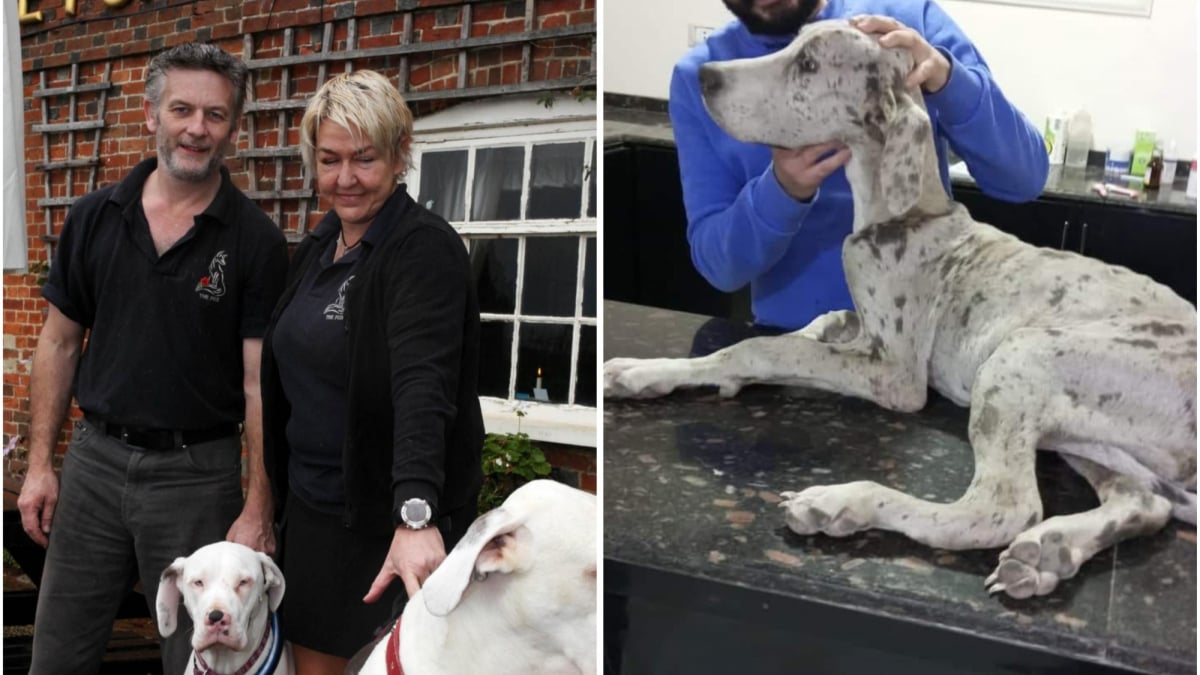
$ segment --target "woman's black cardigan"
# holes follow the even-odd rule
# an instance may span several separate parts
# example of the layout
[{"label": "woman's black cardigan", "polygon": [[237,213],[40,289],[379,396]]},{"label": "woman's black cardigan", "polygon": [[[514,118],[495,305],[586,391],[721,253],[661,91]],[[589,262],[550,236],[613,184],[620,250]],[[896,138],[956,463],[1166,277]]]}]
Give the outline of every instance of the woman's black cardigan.
[{"label": "woman's black cardigan", "polygon": [[[343,457],[346,503],[344,525],[357,531],[388,536],[400,523],[399,508],[404,501],[415,496],[429,501],[438,517],[474,503],[482,482],[481,453],[484,431],[477,391],[479,352],[479,309],[466,251],[460,236],[443,219],[417,204],[400,184],[376,217],[376,223],[387,224],[381,239],[357,269],[346,295],[344,321],[347,334],[348,406]],[[279,519],[288,493],[288,446],[286,427],[291,408],[284,394],[271,347],[278,316],[294,295],[301,279],[342,225],[332,210],[297,247],[290,264],[286,285],[264,338],[261,374],[264,424],[264,459]]]}]

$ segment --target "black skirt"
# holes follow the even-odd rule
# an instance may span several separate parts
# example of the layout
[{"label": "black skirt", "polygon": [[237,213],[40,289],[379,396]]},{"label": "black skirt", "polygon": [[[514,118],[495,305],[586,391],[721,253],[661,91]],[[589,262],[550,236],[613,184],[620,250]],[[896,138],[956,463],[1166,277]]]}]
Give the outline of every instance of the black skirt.
[{"label": "black skirt", "polygon": [[341,516],[317,511],[293,493],[288,496],[283,526],[281,566],[285,579],[285,593],[280,609],[281,630],[287,639],[303,647],[348,659],[372,640],[377,631],[385,629],[402,609],[406,598],[403,582],[396,577],[381,599],[369,605],[362,601],[379,571],[390,547],[392,537],[373,537],[350,531],[343,525]]},{"label": "black skirt", "polygon": [[[283,522],[281,568],[286,581],[285,594],[280,609],[281,629],[286,639],[306,648],[349,659],[382,632],[387,630],[402,611],[407,598],[402,579],[395,577],[380,599],[369,605],[362,601],[380,570],[393,538],[369,536],[345,528],[340,515],[322,512],[307,504],[294,493],[289,493]],[[465,509],[439,518],[438,526],[448,553],[463,535],[475,517],[474,509]]]}]

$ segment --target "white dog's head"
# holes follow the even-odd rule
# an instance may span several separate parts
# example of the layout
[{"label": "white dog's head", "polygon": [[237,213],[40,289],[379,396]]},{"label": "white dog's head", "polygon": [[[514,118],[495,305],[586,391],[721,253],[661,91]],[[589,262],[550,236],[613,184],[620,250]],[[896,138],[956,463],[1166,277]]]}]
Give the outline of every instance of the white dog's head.
[{"label": "white dog's head", "polygon": [[[455,649],[452,638],[475,642],[472,648],[483,661],[491,649],[503,655],[504,667],[491,672],[524,672],[554,663],[570,671],[594,673],[597,577],[596,496],[550,480],[535,480],[514,491],[500,507],[480,516],[404,610],[400,656],[407,668],[436,661],[443,666],[430,672],[470,672],[480,665],[444,651]],[[427,640],[409,633],[428,623],[445,624],[446,641],[435,654]]]},{"label": "white dog's head", "polygon": [[879,186],[888,208],[895,216],[903,213],[920,199],[925,166],[919,161],[931,140],[930,121],[919,92],[905,88],[905,80],[914,65],[909,50],[882,48],[877,36],[865,34],[842,19],[807,24],[788,47],[763,57],[705,64],[699,74],[704,104],[715,122],[734,138],[742,142],[786,148],[797,148],[836,140],[858,148],[868,147],[878,156],[882,175],[889,177]]},{"label": "white dog's head", "polygon": [[179,557],[162,572],[156,600],[158,628],[163,636],[170,636],[177,628],[180,597],[195,626],[191,645],[197,653],[213,647],[222,647],[239,652],[254,648],[255,644],[249,644],[251,630],[260,630],[270,610],[276,610],[286,590],[283,575],[269,556],[239,544],[228,542],[217,542],[200,548],[187,557]]}]

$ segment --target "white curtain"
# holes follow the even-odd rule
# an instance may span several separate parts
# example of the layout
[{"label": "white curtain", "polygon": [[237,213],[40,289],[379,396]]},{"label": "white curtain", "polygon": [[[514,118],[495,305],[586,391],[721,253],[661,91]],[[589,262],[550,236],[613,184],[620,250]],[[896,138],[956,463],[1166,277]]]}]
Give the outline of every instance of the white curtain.
[{"label": "white curtain", "polygon": [[581,186],[584,166],[583,150],[585,146],[581,143],[568,143],[564,144],[548,144],[535,147],[531,181],[533,188],[547,187],[558,188]]},{"label": "white curtain", "polygon": [[420,196],[419,202],[427,208],[447,220],[452,222],[464,220],[467,155],[467,150],[427,152],[421,155]]},{"label": "white curtain", "polygon": [[27,245],[25,223],[25,206],[23,149],[24,133],[22,100],[21,55],[20,35],[17,14],[18,2],[4,2],[2,18],[3,30],[0,34],[5,62],[2,79],[4,96],[0,118],[0,150],[3,156],[0,177],[3,183],[3,210],[0,218],[3,228],[3,270],[23,271],[27,264]]},{"label": "white curtain", "polygon": [[500,218],[498,205],[502,194],[516,192],[519,200],[524,162],[524,149],[520,147],[484,148],[477,150],[472,198],[472,221],[496,220]]}]

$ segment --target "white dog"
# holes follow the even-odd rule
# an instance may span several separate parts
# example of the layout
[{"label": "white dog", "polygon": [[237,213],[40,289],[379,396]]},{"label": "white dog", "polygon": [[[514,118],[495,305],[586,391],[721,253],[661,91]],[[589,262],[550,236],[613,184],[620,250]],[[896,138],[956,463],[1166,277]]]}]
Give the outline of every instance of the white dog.
[{"label": "white dog", "polygon": [[163,636],[170,636],[177,628],[180,597],[195,626],[192,641],[193,653],[185,673],[204,672],[293,673],[290,645],[283,641],[279,632],[275,612],[284,594],[285,586],[283,575],[270,557],[242,545],[230,542],[218,542],[199,548],[189,557],[179,557],[162,573],[156,599],[158,627]]},{"label": "white dog", "polygon": [[363,649],[346,668],[346,674],[379,675],[402,673],[417,675],[595,674],[596,670],[596,496],[549,480],[537,480],[520,487],[499,507],[478,518],[450,554],[408,602],[401,617],[387,637]]}]

